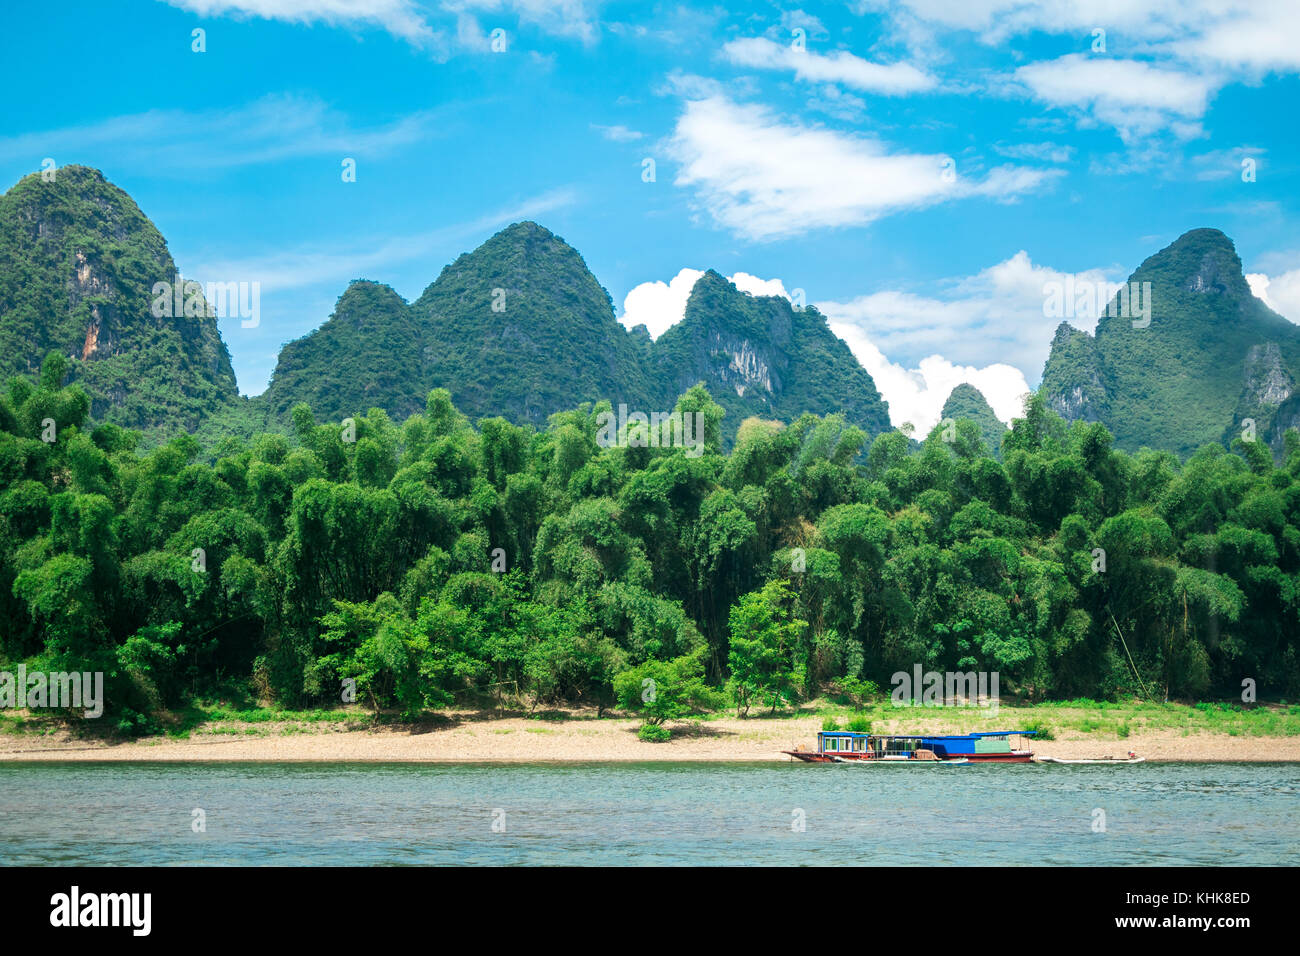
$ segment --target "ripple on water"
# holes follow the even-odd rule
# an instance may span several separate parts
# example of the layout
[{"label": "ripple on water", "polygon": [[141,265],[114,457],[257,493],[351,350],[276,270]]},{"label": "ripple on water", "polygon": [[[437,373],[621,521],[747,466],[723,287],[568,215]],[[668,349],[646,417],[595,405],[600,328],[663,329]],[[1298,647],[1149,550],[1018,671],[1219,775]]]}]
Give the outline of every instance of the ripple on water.
[{"label": "ripple on water", "polygon": [[[801,865],[1158,864],[1294,864],[1300,861],[1300,839],[1293,821],[1300,766],[1289,764],[1145,764],[1130,766],[971,766],[931,768],[774,764],[411,765],[407,764],[0,764],[0,854],[8,863],[202,865],[643,864]],[[190,815],[195,807],[205,811],[207,832],[193,833]]]}]

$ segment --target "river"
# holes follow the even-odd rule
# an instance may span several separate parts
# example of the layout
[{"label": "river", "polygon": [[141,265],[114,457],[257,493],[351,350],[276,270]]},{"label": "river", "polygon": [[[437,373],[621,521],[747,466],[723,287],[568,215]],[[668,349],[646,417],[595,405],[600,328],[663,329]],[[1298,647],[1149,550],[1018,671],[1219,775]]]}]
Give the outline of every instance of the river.
[{"label": "river", "polygon": [[1300,863],[1300,764],[1150,763],[1124,766],[962,765],[931,767],[797,763],[387,764],[373,763],[70,763],[0,764],[0,860],[7,864],[156,865],[329,865],[532,864],[909,865],[1060,864],[1105,865],[1247,865]]}]

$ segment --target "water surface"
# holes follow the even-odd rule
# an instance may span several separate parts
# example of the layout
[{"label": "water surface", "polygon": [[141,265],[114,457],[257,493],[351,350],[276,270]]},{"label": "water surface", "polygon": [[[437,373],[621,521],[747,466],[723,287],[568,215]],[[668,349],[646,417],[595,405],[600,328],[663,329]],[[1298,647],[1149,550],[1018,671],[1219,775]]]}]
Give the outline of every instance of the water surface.
[{"label": "water surface", "polygon": [[[964,765],[937,767],[729,763],[532,765],[189,763],[80,763],[0,764],[0,861],[9,864],[159,865],[595,864],[854,865],[1080,864],[1085,865],[1300,864],[1300,764],[1143,764],[1126,766]],[[202,809],[206,832],[194,832],[195,808]]]}]

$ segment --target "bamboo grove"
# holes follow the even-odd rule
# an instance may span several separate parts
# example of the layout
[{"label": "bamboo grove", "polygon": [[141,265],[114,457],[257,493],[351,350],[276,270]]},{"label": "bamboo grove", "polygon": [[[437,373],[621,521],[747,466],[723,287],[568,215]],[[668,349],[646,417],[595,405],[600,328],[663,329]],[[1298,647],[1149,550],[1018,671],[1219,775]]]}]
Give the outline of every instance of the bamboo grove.
[{"label": "bamboo grove", "polygon": [[632,707],[647,676],[664,688],[651,722],[700,706],[782,706],[828,689],[884,687],[898,670],[998,671],[1003,693],[1024,699],[1237,696],[1248,680],[1267,698],[1300,691],[1300,439],[1290,433],[1281,466],[1262,442],[1203,447],[1184,462],[1164,451],[1118,452],[1102,424],[1065,423],[1034,396],[994,454],[973,422],[943,423],[919,443],[900,430],[870,437],[835,415],[781,423],[747,419],[724,455],[720,407],[698,385],[679,398],[677,411],[704,414],[706,451],[646,446],[637,433],[602,448],[597,421],[608,402],[556,414],[540,432],[496,417],[470,423],[441,389],[400,426],[377,408],[346,422],[317,423],[307,405],[294,407],[289,431],[225,439],[209,452],[187,434],[144,451],[136,434],[111,425],[88,426],[89,402],[54,354],[36,381],[15,377],[0,400],[0,658],[50,670],[102,670],[113,724],[126,733],[151,729],[157,714],[198,697],[227,694],[288,706],[337,705],[351,686],[360,704],[407,715],[454,705],[472,706],[505,689],[525,701]]}]

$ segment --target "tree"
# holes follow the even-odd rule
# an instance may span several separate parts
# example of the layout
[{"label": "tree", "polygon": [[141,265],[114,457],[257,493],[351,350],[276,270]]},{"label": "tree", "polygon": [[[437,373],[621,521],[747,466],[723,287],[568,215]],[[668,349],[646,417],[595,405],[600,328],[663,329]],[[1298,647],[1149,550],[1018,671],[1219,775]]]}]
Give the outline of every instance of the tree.
[{"label": "tree", "polygon": [[792,653],[809,625],[793,614],[794,596],[784,580],[774,579],[755,592],[745,595],[729,614],[730,650],[728,665],[731,673],[730,686],[741,716],[747,716],[751,702],[755,697],[771,705],[772,712],[781,704],[793,701],[803,677],[792,663]]},{"label": "tree", "polygon": [[619,706],[642,716],[648,725],[661,725],[670,720],[680,719],[695,711],[716,703],[717,697],[704,680],[703,648],[670,660],[650,660],[620,673],[614,677],[614,690]]}]

